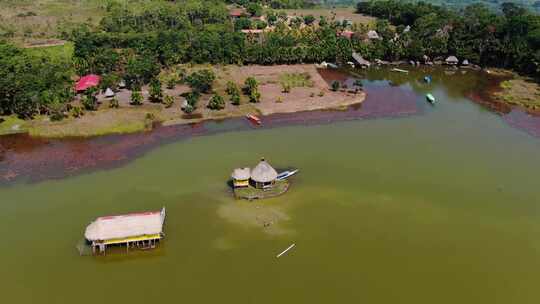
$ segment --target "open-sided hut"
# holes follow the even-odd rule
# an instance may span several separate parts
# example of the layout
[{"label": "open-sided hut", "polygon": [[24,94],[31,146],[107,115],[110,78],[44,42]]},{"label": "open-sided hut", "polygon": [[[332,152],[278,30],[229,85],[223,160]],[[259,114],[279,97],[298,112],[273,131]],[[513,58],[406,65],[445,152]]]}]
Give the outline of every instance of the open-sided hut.
[{"label": "open-sided hut", "polygon": [[163,236],[163,226],[165,218],[165,207],[161,211],[133,213],[129,214],[110,216],[99,217],[87,226],[85,233],[86,240],[90,242],[94,253],[97,248],[104,253],[108,245],[112,245],[125,244],[129,250],[130,245],[149,247],[154,247],[157,241],[161,240]]},{"label": "open-sided hut", "polygon": [[251,170],[251,176],[250,181],[252,186],[256,188],[261,189],[272,187],[275,184],[278,173],[277,172],[268,162],[267,163],[263,157],[256,167]]},{"label": "open-sided hut", "polygon": [[233,185],[235,188],[242,187],[248,187],[249,185],[249,180],[251,176],[251,172],[250,168],[238,168],[233,171],[231,178],[232,177],[233,181]]}]

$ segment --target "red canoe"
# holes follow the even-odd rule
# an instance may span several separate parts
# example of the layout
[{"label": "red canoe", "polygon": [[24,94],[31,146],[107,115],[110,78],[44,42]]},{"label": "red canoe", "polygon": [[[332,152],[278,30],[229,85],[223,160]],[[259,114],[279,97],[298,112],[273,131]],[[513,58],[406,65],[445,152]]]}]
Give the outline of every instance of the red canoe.
[{"label": "red canoe", "polygon": [[261,119],[254,115],[249,114],[245,116],[247,117],[246,118],[250,121],[258,125],[261,125]]}]

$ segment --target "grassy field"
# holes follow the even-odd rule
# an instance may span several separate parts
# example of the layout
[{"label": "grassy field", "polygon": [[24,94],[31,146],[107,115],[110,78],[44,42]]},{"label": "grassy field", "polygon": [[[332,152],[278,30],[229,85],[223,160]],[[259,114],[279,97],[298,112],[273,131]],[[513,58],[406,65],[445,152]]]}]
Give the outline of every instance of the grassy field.
[{"label": "grassy field", "polygon": [[13,41],[20,45],[29,46],[34,45],[55,43],[58,39],[60,34],[64,29],[69,29],[74,23],[84,23],[97,24],[105,12],[106,4],[110,1],[104,0],[3,0],[0,3],[0,35]]},{"label": "grassy field", "polygon": [[366,24],[370,24],[374,22],[375,18],[355,13],[355,9],[351,7],[350,8],[344,7],[346,8],[337,8],[331,9],[325,8],[303,9],[293,9],[285,10],[289,16],[297,16],[314,15],[317,19],[321,16],[325,16],[329,21],[333,16],[337,20],[346,19],[351,21],[354,23]]},{"label": "grassy field", "polygon": [[524,107],[533,110],[540,110],[540,85],[532,80],[524,78],[518,76],[517,78],[509,80],[503,81],[501,84],[502,91],[495,94],[497,99],[512,105],[516,105]]}]

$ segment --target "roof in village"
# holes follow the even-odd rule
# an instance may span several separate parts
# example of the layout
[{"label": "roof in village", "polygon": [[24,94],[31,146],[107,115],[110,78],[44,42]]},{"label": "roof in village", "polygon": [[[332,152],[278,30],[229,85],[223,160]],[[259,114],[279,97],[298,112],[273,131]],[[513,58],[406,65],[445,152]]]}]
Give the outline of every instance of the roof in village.
[{"label": "roof in village", "polygon": [[243,15],[245,12],[245,10],[240,8],[234,8],[236,9],[232,9],[229,11],[229,15],[234,17],[238,17]]},{"label": "roof in village", "polygon": [[342,37],[344,37],[349,39],[353,36],[354,32],[349,30],[345,30],[341,32],[338,34]]},{"label": "roof in village", "polygon": [[251,172],[251,177],[254,181],[263,183],[270,182],[276,179],[278,174],[276,170],[267,162],[266,162],[264,158],[262,158],[262,159],[259,163]]},{"label": "roof in village", "polygon": [[260,29],[242,29],[241,31],[242,33],[251,34],[259,34],[264,32],[264,30]]},{"label": "roof in village", "polygon": [[75,87],[76,91],[83,91],[91,87],[95,87],[95,86],[99,85],[101,78],[100,76],[92,74],[81,77],[79,80],[78,80]]},{"label": "roof in village", "polygon": [[446,62],[451,62],[458,63],[459,61],[457,57],[455,56],[449,56],[446,60]]},{"label": "roof in village", "polygon": [[85,234],[85,238],[90,241],[98,241],[124,238],[156,234],[162,233],[165,216],[165,207],[160,211],[135,213],[120,215],[99,217],[86,228]]},{"label": "roof in village", "polygon": [[234,179],[239,180],[248,180],[251,176],[251,169],[246,167],[247,168],[238,168],[234,170],[231,177]]},{"label": "roof in village", "polygon": [[376,31],[372,30],[368,31],[367,35],[369,39],[380,39],[380,37]]}]

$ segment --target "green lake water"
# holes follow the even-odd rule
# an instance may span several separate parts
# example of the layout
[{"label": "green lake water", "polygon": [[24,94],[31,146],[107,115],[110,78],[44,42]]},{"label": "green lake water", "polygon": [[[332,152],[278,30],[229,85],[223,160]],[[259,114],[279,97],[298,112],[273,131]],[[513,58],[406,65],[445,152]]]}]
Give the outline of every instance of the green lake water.
[{"label": "green lake water", "polygon": [[[423,113],[404,117],[369,119],[308,126],[295,126],[232,132],[191,138],[161,146],[119,168],[92,172],[62,179],[28,183],[21,182],[0,187],[0,228],[2,232],[0,289],[3,303],[403,303],[521,303],[540,303],[540,185],[540,140],[509,126],[499,117],[464,98],[464,89],[476,83],[477,75],[431,85],[429,90],[440,101],[434,108],[424,103],[425,85],[413,84]],[[166,238],[158,250],[125,253],[121,250],[98,257],[80,256],[75,246],[81,240],[86,225],[97,216],[158,209],[167,207]],[[294,166],[302,170],[293,179],[289,192],[282,197],[252,203],[233,200],[226,183],[232,169],[239,166],[254,166],[262,155],[276,168]],[[409,91],[412,85],[403,82],[408,78],[373,71],[369,78],[399,77],[393,81]],[[293,243],[297,246],[279,259],[275,256]]]}]

